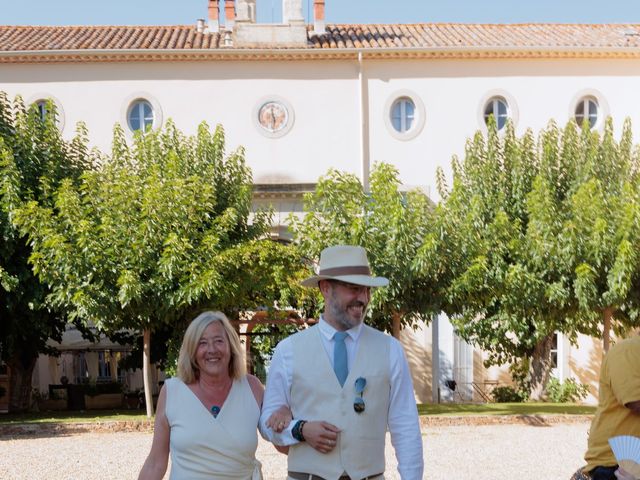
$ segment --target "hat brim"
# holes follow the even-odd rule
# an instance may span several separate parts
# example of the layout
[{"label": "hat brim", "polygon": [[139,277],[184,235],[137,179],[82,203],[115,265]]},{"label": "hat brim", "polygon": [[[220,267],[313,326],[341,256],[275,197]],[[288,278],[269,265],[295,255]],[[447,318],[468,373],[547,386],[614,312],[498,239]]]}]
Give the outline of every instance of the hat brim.
[{"label": "hat brim", "polygon": [[347,283],[364,286],[373,287],[380,287],[387,286],[389,283],[388,279],[381,277],[374,277],[366,275],[355,275],[329,276],[317,275],[308,278],[300,282],[301,285],[307,287],[317,287],[320,280],[338,280]]}]

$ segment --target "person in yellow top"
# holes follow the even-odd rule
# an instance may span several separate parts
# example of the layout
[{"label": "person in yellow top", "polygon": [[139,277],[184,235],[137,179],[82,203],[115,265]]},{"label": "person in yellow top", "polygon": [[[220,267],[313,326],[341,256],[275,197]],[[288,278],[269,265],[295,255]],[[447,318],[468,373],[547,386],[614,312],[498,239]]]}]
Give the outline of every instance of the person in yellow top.
[{"label": "person in yellow top", "polygon": [[604,358],[601,367],[599,385],[599,401],[597,410],[591,425],[585,458],[587,465],[574,475],[574,479],[610,480],[633,479],[631,475],[619,469],[613,453],[608,443],[609,438],[621,435],[628,435],[640,437],[640,337],[634,337],[622,341],[613,346]]}]

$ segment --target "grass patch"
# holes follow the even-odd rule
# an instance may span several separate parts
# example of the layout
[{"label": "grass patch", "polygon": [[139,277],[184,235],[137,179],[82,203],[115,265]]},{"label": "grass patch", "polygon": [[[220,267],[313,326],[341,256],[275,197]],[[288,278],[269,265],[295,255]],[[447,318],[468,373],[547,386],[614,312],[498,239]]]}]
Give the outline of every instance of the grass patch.
[{"label": "grass patch", "polygon": [[536,403],[533,402],[529,403],[494,403],[472,404],[422,404],[418,405],[419,415],[426,415],[456,416],[463,415],[550,415],[557,414],[580,415],[589,415],[595,413],[596,407],[591,406],[567,403],[548,403],[542,402]]},{"label": "grass patch", "polygon": [[147,420],[146,414],[140,410],[93,410],[89,411],[53,411],[32,413],[0,415],[0,424],[60,423],[75,423],[107,421],[140,421]]},{"label": "grass patch", "polygon": [[[418,405],[419,415],[442,416],[488,415],[550,415],[557,414],[580,415],[589,415],[595,413],[596,407],[575,404],[533,403],[495,403],[473,404],[422,404]],[[71,423],[111,421],[147,421],[146,414],[141,410],[92,410],[90,411],[63,411],[0,415],[0,425],[5,424],[63,423]]]}]

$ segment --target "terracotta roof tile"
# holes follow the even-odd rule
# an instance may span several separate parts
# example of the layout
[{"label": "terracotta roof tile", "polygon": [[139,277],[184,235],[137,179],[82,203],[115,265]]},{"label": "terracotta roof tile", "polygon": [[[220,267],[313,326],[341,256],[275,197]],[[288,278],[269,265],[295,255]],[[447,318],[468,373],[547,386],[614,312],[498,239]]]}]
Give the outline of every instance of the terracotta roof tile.
[{"label": "terracotta roof tile", "polygon": [[[432,24],[360,24],[327,25],[326,33],[317,36],[309,26],[307,49],[361,49],[368,51],[409,48],[436,49],[459,48],[466,49],[548,49],[577,50],[613,48],[635,50],[640,49],[640,24],[608,24],[604,25],[570,24]],[[60,27],[38,26],[0,26],[0,53],[37,51],[44,52],[119,50],[157,50],[166,51],[213,50],[221,47],[221,34],[197,32],[194,26],[78,26]]]}]

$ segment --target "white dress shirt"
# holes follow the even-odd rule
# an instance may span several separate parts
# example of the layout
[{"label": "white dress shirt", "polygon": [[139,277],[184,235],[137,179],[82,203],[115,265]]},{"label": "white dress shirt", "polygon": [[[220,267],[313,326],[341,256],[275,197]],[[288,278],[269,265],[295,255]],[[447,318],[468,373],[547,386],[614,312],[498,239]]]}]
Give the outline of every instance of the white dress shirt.
[{"label": "white dress shirt", "polygon": [[[422,440],[412,382],[402,346],[395,338],[391,338],[389,357],[390,373],[390,393],[388,427],[398,462],[398,470],[402,480],[421,480],[423,472],[423,459]],[[289,406],[291,401],[292,369],[293,350],[290,338],[286,338],[277,345],[270,365],[260,421],[262,434],[268,440],[279,445],[291,445],[299,442],[292,436],[291,431],[298,419],[294,419],[282,433],[278,434],[266,427],[266,421],[281,405]],[[336,330],[321,317],[318,326],[324,349],[333,366],[334,334]],[[362,324],[347,331],[348,335],[345,339],[349,369],[355,360]],[[310,362],[309,368],[314,368]]]}]

